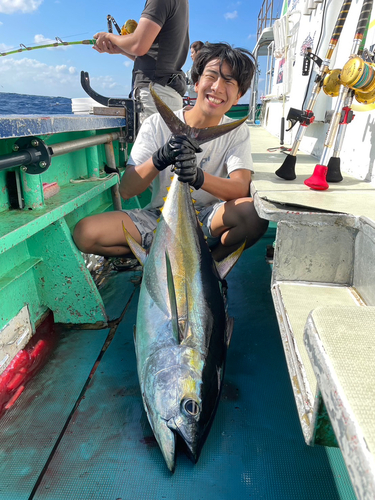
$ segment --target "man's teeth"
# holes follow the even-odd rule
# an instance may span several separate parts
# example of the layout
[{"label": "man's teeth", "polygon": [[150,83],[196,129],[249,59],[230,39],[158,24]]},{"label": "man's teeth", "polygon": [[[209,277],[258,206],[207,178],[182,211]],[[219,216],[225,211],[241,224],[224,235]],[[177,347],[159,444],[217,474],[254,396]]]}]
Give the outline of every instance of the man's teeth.
[{"label": "man's teeth", "polygon": [[222,100],[213,98],[214,97],[208,96],[208,100],[213,103],[215,104],[219,104],[223,101]]}]

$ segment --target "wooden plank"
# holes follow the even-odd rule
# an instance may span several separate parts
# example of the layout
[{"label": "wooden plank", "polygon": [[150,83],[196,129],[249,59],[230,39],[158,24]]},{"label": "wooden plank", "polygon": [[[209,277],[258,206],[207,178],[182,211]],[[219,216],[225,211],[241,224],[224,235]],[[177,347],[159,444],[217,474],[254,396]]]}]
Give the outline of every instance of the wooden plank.
[{"label": "wooden plank", "polygon": [[93,107],[93,114],[96,115],[114,116],[125,117],[126,113],[125,108],[111,107]]}]

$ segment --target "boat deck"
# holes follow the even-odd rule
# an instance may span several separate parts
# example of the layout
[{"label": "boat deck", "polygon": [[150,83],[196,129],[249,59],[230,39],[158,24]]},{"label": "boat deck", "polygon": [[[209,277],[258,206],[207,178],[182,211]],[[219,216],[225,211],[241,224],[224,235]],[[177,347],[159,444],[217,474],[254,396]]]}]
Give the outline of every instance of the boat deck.
[{"label": "boat deck", "polygon": [[100,500],[161,499],[208,500],[253,498],[259,500],[355,500],[355,495],[339,448],[311,447],[305,445],[297,413],[270,291],[271,269],[265,258],[267,244],[271,246],[275,238],[275,228],[271,227],[263,239],[252,248],[246,251],[228,277],[230,314],[235,318],[235,326],[228,354],[224,387],[216,418],[198,463],[194,466],[182,452],[177,457],[176,472],[170,475],[144,413],[137,379],[133,335],[138,294],[137,272],[112,273],[101,291],[111,323],[110,328],[103,330],[62,330],[59,344],[52,358],[40,373],[31,381],[15,404],[0,420],[0,500]]},{"label": "boat deck", "polygon": [[[357,179],[342,172],[343,180],[338,183],[330,183],[328,189],[321,191],[313,190],[304,184],[304,180],[312,176],[315,165],[320,161],[312,156],[298,151],[295,171],[296,179],[292,181],[287,181],[276,176],[275,172],[283,163],[286,155],[280,149],[279,140],[260,126],[251,126],[251,135],[252,153],[255,172],[253,176],[252,192],[266,208],[269,203],[273,209],[277,207],[281,208],[281,214],[279,218],[276,210],[272,210],[271,220],[294,218],[299,207],[306,212],[324,212],[348,214],[355,217],[364,216],[375,221],[375,186],[369,182]],[[268,149],[275,149],[269,152]]]}]

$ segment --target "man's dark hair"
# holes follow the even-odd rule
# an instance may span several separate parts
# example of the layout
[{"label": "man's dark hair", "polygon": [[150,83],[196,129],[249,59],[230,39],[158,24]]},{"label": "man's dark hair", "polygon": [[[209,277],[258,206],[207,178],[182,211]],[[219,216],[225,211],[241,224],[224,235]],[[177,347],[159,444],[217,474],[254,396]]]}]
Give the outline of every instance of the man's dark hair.
[{"label": "man's dark hair", "polygon": [[200,49],[195,58],[191,71],[191,78],[194,83],[198,81],[208,62],[217,58],[220,62],[220,71],[225,61],[231,68],[232,72],[232,76],[237,82],[242,97],[249,88],[255,72],[255,61],[253,55],[248,50],[241,48],[235,48],[226,43],[212,43],[206,42]]},{"label": "man's dark hair", "polygon": [[190,48],[191,48],[196,52],[198,52],[202,47],[204,45],[202,41],[197,41],[193,42],[190,46]]}]

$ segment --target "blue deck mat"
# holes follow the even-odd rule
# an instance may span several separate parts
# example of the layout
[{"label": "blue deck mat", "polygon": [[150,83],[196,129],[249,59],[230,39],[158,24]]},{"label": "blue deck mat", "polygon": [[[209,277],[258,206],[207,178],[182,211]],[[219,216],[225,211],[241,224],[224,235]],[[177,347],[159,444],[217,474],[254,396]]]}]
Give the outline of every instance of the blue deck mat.
[{"label": "blue deck mat", "polygon": [[255,247],[246,251],[228,278],[229,288],[230,312],[235,318],[235,327],[228,355],[224,389],[215,420],[198,463],[194,465],[181,452],[177,457],[176,471],[172,476],[167,469],[144,412],[138,384],[133,339],[133,325],[136,319],[137,294],[133,299],[81,402],[69,424],[56,452],[33,498],[37,500],[212,500],[243,499],[272,500],[356,500],[354,495],[340,451],[317,447],[312,448],[305,445],[299,423],[270,292],[271,271],[264,258],[266,244],[271,244],[275,236],[272,229]]},{"label": "blue deck mat", "polygon": [[35,485],[65,425],[101,351],[109,330],[98,330],[94,331],[72,331],[62,334],[59,343],[46,366],[29,383],[15,404],[0,420],[0,500],[28,500]]}]

